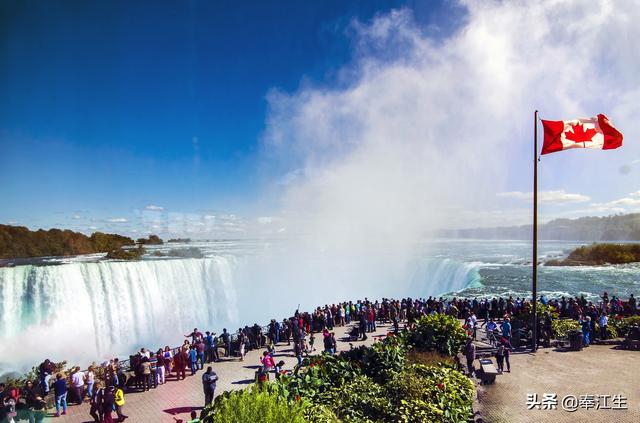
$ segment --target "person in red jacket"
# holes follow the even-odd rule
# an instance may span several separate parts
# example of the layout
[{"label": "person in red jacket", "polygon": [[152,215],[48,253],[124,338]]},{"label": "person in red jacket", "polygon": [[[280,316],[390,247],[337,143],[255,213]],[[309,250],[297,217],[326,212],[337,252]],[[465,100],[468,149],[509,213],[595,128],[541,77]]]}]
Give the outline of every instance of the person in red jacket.
[{"label": "person in red jacket", "polygon": [[186,377],[185,368],[188,362],[188,358],[184,350],[185,349],[180,349],[176,354],[173,360],[174,366],[174,370],[175,370],[178,381],[180,378],[185,379]]}]

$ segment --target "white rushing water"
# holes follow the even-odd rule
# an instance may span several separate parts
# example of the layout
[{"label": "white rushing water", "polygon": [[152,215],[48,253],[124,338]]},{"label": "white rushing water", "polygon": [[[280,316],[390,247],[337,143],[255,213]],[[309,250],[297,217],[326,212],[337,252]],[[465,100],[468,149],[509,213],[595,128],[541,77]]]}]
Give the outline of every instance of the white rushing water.
[{"label": "white rushing water", "polygon": [[19,266],[0,269],[0,370],[23,370],[47,358],[86,365],[89,360],[101,360],[117,355],[127,354],[142,345],[157,347],[164,343],[175,344],[181,341],[184,331],[199,325],[218,326],[219,322],[237,321],[236,295],[233,279],[235,261],[233,257],[216,256],[202,259],[151,260],[136,262],[115,262],[75,263],[51,266]]},{"label": "white rushing water", "polygon": [[[46,358],[84,366],[93,360],[100,361],[116,356],[126,356],[141,347],[156,348],[167,344],[174,346],[182,342],[182,336],[194,327],[204,330],[220,330],[226,326],[232,331],[246,324],[263,323],[272,317],[282,318],[293,311],[298,303],[305,309],[326,302],[390,296],[426,296],[473,286],[480,280],[475,264],[446,259],[419,258],[396,270],[385,273],[365,259],[346,270],[344,264],[330,260],[299,263],[281,263],[271,253],[257,254],[255,247],[230,253],[226,244],[212,243],[198,246],[205,254],[205,258],[170,259],[147,256],[145,260],[134,262],[103,261],[87,262],[83,258],[67,259],[58,265],[24,265],[0,269],[0,375],[7,371],[24,371]],[[372,269],[365,278],[355,279],[366,268]],[[350,277],[344,275],[348,269]]]}]

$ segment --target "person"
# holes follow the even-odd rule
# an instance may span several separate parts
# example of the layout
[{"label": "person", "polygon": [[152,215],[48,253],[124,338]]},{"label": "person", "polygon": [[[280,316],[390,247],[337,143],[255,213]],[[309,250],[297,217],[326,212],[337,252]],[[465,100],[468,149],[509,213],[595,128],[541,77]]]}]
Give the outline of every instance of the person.
[{"label": "person", "polygon": [[465,355],[467,362],[467,367],[469,375],[473,375],[475,370],[473,364],[476,357],[476,347],[473,342],[473,338],[469,337],[466,344],[465,349]]},{"label": "person", "polygon": [[169,346],[165,346],[163,355],[164,357],[165,362],[166,376],[170,376],[170,374],[172,370],[172,363],[173,355],[171,350]]},{"label": "person", "polygon": [[212,362],[213,360],[213,336],[210,331],[205,332],[206,336],[204,337],[205,349],[205,361],[207,364]]},{"label": "person", "polygon": [[95,423],[101,423],[103,419],[102,416],[102,403],[101,405],[104,390],[103,390],[101,382],[97,381],[94,386],[94,390],[90,398],[90,409],[89,413],[93,418]]},{"label": "person", "polygon": [[114,398],[115,410],[118,417],[118,422],[122,422],[129,417],[123,414],[123,408],[125,404],[124,391],[124,386],[119,386],[115,389]]},{"label": "person", "polygon": [[323,339],[324,351],[329,354],[333,355],[331,338],[330,334],[326,328],[323,331]]},{"label": "person", "polygon": [[211,350],[212,355],[211,357],[213,362],[219,362],[220,360],[218,349],[218,339],[215,335],[217,334],[214,332],[212,332],[212,352]]},{"label": "person", "polygon": [[197,369],[197,363],[198,357],[197,350],[195,346],[191,346],[188,353],[191,372],[191,376],[195,374]]},{"label": "person", "polygon": [[229,333],[228,333],[226,327],[225,329],[224,327],[223,332],[221,335],[224,344],[225,352],[225,357],[229,357],[230,356],[231,348],[231,338]]},{"label": "person", "polygon": [[186,423],[201,423],[201,419],[199,417],[198,419],[197,412],[194,410],[192,410],[190,414],[190,418],[192,418]]},{"label": "person", "polygon": [[607,334],[608,316],[603,311],[600,316],[599,322],[600,330],[600,336],[602,340],[606,340],[607,338]]},{"label": "person", "polygon": [[5,396],[2,403],[2,414],[5,416],[1,423],[15,423],[14,417],[17,417],[16,404],[16,400],[11,396]]},{"label": "person", "polygon": [[71,383],[75,399],[79,405],[83,403],[84,397],[84,384],[85,376],[83,372],[81,371],[79,366],[76,366],[71,376]]},{"label": "person", "polygon": [[186,378],[185,369],[187,362],[188,358],[184,349],[182,347],[176,354],[173,360],[173,364],[176,375],[177,380],[184,379]]},{"label": "person", "polygon": [[282,360],[281,360],[276,364],[275,371],[275,375],[276,379],[280,379],[280,378],[282,374],[286,374],[286,372],[284,369],[285,362]]},{"label": "person", "polygon": [[495,332],[497,329],[497,325],[494,321],[493,318],[490,318],[489,321],[486,326],[487,336],[487,337],[489,341],[492,346],[496,344],[496,336]]},{"label": "person", "polygon": [[156,354],[157,361],[156,376],[157,376],[156,385],[164,384],[166,381],[166,366],[163,349],[159,349]]},{"label": "person", "polygon": [[[157,370],[158,364],[158,360],[154,353],[150,352],[149,364],[150,368],[150,386],[154,388],[154,389],[157,388],[158,384],[158,374]],[[116,386],[118,385],[114,385],[112,386]]]},{"label": "person", "polygon": [[29,421],[33,423],[40,423],[44,420],[46,413],[46,403],[40,393],[40,390],[36,387],[34,385],[32,381],[28,381],[26,385],[24,394],[26,399],[26,405],[28,408],[29,417]]},{"label": "person", "polygon": [[114,358],[112,365],[112,370],[113,376],[110,384],[116,386],[121,385],[126,386],[127,376],[124,371],[122,367],[118,358]]},{"label": "person", "polygon": [[194,328],[193,332],[188,335],[185,335],[186,338],[191,337],[192,339],[191,344],[196,344],[202,337],[203,339],[203,334],[200,332],[199,332],[197,328]]},{"label": "person", "polygon": [[504,346],[504,360],[506,364],[507,368],[507,372],[510,372],[510,359],[509,361],[510,355],[511,345],[509,340],[505,338],[504,337],[501,341],[501,342]]},{"label": "person", "polygon": [[302,363],[303,359],[303,355],[302,340],[294,340],[294,355],[296,356],[298,365],[299,367]]},{"label": "person", "polygon": [[143,391],[149,391],[151,387],[151,365],[149,359],[146,357],[142,357],[140,364],[140,372],[142,379],[142,387]]},{"label": "person", "polygon": [[260,358],[260,362],[261,362],[265,370],[266,372],[275,368],[275,362],[272,356],[273,355],[270,355],[268,351],[264,351],[263,353],[263,357]]},{"label": "person", "polygon": [[505,349],[506,349],[504,344],[503,343],[499,343],[496,350],[496,360],[499,373],[503,373],[504,367]]},{"label": "person", "polygon": [[102,399],[102,403],[103,423],[113,423],[112,412],[114,408],[115,402],[115,390],[114,386],[109,386],[104,392]]},{"label": "person", "polygon": [[67,411],[67,383],[62,373],[57,373],[56,377],[56,381],[53,385],[55,397],[56,413],[56,417],[60,417],[60,409],[62,406],[62,415],[65,415]]},{"label": "person", "polygon": [[367,327],[367,321],[364,312],[360,314],[360,320],[359,325],[360,329],[360,333],[362,337],[362,341],[367,339],[366,331]]},{"label": "person", "polygon": [[591,320],[591,316],[582,317],[581,315],[579,322],[582,328],[583,338],[583,343],[584,347],[588,347],[590,343]]},{"label": "person", "polygon": [[205,356],[205,345],[204,341],[201,337],[196,344],[197,354],[197,360],[198,370],[202,370],[204,368]]},{"label": "person", "polygon": [[92,364],[88,368],[87,372],[85,374],[84,380],[87,386],[87,395],[90,399],[93,394],[93,390],[95,381],[95,368]]},{"label": "person", "polygon": [[43,363],[41,363],[39,367],[40,383],[43,389],[43,392],[45,396],[49,393],[50,388],[49,386],[49,382],[53,374],[54,370],[54,365],[49,359],[45,359]]},{"label": "person", "polygon": [[309,350],[307,351],[307,355],[312,354],[315,349],[314,345],[315,343],[315,336],[313,332],[311,334],[310,332],[309,345]]},{"label": "person", "polygon": [[202,376],[202,380],[205,399],[205,407],[211,404],[213,400],[218,379],[217,375],[211,366],[208,366],[206,372]]},{"label": "person", "polygon": [[240,327],[238,330],[237,340],[238,338],[239,347],[240,361],[244,361],[246,345],[246,337],[242,329]]},{"label": "person", "polygon": [[502,332],[502,337],[507,339],[510,340],[511,338],[512,332],[512,328],[509,317],[506,317],[503,322],[501,326]]}]

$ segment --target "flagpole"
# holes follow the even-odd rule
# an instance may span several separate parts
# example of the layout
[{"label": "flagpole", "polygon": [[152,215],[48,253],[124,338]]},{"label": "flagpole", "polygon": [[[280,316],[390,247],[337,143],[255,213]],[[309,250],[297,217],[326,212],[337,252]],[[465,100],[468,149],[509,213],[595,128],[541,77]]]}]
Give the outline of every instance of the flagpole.
[{"label": "flagpole", "polygon": [[537,133],[538,111],[535,109],[534,118],[534,163],[533,186],[533,231],[532,235],[533,239],[532,244],[532,284],[533,306],[532,343],[532,352],[537,352],[537,328],[538,324],[537,319],[537,196],[538,192],[537,185],[537,169],[538,165],[537,150],[537,142],[538,138]]}]

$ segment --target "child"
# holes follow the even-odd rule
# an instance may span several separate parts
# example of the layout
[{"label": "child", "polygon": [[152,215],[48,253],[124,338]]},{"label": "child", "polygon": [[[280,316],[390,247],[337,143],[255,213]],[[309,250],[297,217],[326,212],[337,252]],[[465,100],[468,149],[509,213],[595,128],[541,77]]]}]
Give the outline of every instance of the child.
[{"label": "child", "polygon": [[116,388],[114,401],[115,403],[116,413],[118,418],[117,422],[122,422],[129,416],[123,415],[123,407],[125,403],[123,386],[119,386]]}]

